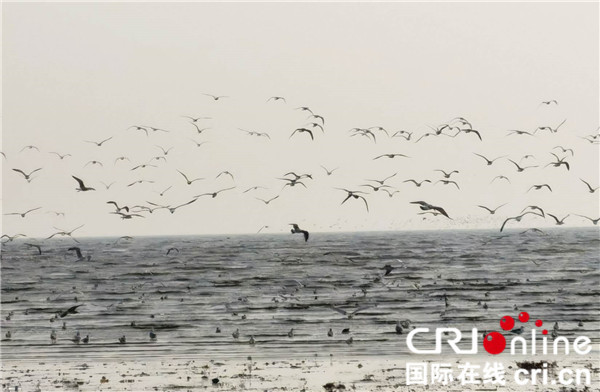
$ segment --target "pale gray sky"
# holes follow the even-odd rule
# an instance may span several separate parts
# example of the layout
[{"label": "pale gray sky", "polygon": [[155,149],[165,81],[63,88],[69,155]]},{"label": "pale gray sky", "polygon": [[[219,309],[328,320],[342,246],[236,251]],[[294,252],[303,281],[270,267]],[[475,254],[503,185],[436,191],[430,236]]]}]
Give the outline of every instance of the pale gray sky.
[{"label": "pale gray sky", "polygon": [[[126,3],[84,4],[3,4],[3,150],[9,158],[2,163],[3,213],[44,207],[24,218],[3,215],[3,233],[48,236],[56,226],[67,230],[86,223],[79,235],[120,235],[254,232],[266,224],[273,233],[288,230],[287,223],[296,222],[311,231],[388,230],[499,227],[502,221],[532,202],[557,215],[582,214],[598,218],[598,193],[589,194],[579,177],[598,187],[598,147],[578,137],[595,133],[599,123],[599,3],[454,3],[360,3],[156,4]],[[224,169],[233,172],[237,188],[212,199],[205,197],[172,215],[163,209],[141,219],[123,220],[111,214],[108,199],[128,205],[152,202],[176,205],[191,200],[191,196],[232,186],[230,179],[214,177]],[[392,198],[380,192],[368,195],[370,214],[357,199],[339,206],[345,195],[334,186],[360,190],[366,179],[382,178],[397,172],[390,184],[401,191]],[[458,115],[467,118],[483,136],[483,143],[473,135],[429,138],[413,143],[420,135]],[[378,133],[378,143],[348,134],[350,127],[382,126],[392,132],[402,129],[415,132],[410,142]],[[305,105],[326,118],[325,135],[316,129],[313,143],[305,133],[288,139],[293,129],[306,125],[306,113],[293,109]],[[401,181],[409,178],[438,180],[436,169],[459,169],[455,178],[462,190],[437,184],[417,188]],[[505,158],[488,167],[474,152],[494,157],[504,155],[517,161],[525,154],[534,154],[539,167],[519,174]],[[554,159],[549,153],[556,144],[575,149],[575,156],[567,158],[573,168],[540,168]],[[423,221],[413,200],[423,200],[444,207],[454,219],[430,218]],[[290,171],[314,174],[306,189],[297,187],[280,191],[284,182],[275,179]],[[131,172],[131,168],[161,154],[155,146],[174,147],[160,167]],[[557,134],[538,132],[535,136],[505,136],[510,128],[532,131],[539,126],[555,126],[567,118]],[[198,136],[183,115],[211,116],[203,123],[213,128]],[[126,128],[139,124],[169,129],[171,133],[151,136]],[[71,175],[82,177],[96,192],[77,193]],[[44,167],[29,185],[12,167],[27,171]],[[271,134],[272,140],[245,136],[237,127]],[[187,186],[176,169],[206,179]],[[533,184],[550,183],[554,192],[525,192]],[[492,206],[509,203],[490,218],[477,204]],[[514,227],[547,226],[554,222],[535,218]],[[382,153],[404,153],[412,158],[372,159]],[[566,225],[589,225],[584,219],[570,216]],[[83,141],[113,138],[100,148]],[[490,182],[499,173],[508,176],[512,183]],[[156,183],[125,187],[132,181],[143,178]],[[265,101],[274,94],[286,97],[287,103]],[[341,167],[330,177],[318,166]],[[268,207],[253,197],[269,198],[280,194]],[[92,159],[101,160],[103,168],[83,166]],[[127,155],[132,161],[114,165],[115,157]],[[216,102],[201,93],[230,96]],[[49,151],[74,154],[61,161]],[[209,142],[198,150],[188,138]],[[556,99],[560,104],[540,107],[540,101]],[[241,193],[256,184],[270,189]],[[31,143],[42,151],[19,151]],[[156,192],[172,185],[172,189],[161,198]],[[100,181],[117,183],[107,192]],[[46,211],[65,211],[64,219]]]}]

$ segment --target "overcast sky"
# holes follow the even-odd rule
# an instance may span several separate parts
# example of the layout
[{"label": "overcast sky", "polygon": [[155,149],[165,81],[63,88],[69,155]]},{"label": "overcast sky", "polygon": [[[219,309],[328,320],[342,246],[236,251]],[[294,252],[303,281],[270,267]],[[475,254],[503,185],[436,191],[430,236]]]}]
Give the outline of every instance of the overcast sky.
[{"label": "overcast sky", "polygon": [[[150,235],[208,233],[253,233],[266,224],[271,232],[285,232],[292,221],[311,231],[390,230],[499,227],[505,217],[517,215],[526,205],[535,204],[560,217],[571,213],[566,226],[585,226],[591,223],[573,213],[598,218],[598,192],[590,194],[580,178],[598,187],[598,147],[579,137],[596,133],[599,123],[599,8],[598,2],[574,4],[381,3],[139,4],[3,4],[3,123],[2,202],[3,214],[41,207],[26,217],[3,216],[3,233],[48,236],[57,228],[70,229],[85,223],[79,235]],[[213,199],[206,196],[170,215],[165,209],[130,220],[121,220],[105,202],[112,199],[123,205],[156,203],[174,206],[192,200],[194,195],[237,186]],[[431,137],[415,142],[421,135],[459,115],[468,119],[483,137],[483,143],[473,134]],[[377,132],[377,143],[362,137],[349,137],[351,127],[383,126],[391,133],[403,129],[414,133],[411,141]],[[307,125],[307,112],[294,109],[305,105],[325,118],[324,134],[315,127],[313,142],[306,133],[289,136],[297,128]],[[460,170],[451,178],[461,185],[426,184],[419,188],[403,181],[409,178],[439,180],[442,176],[433,169]],[[536,157],[522,164],[541,166],[521,173],[505,158],[489,166],[473,153],[518,160],[528,153]],[[453,219],[420,216],[418,207],[408,202],[422,200],[444,207]],[[281,190],[284,181],[276,179],[290,171],[313,174],[305,185]],[[397,173],[388,183],[400,192],[391,197],[360,185]],[[554,126],[567,120],[556,134],[541,130],[534,136],[505,136],[511,128],[532,132],[539,126]],[[370,213],[359,199],[340,205],[346,194],[335,187],[366,191]],[[213,117],[198,123],[212,128],[198,135],[184,115]],[[164,154],[156,145],[173,149],[153,167],[131,171],[133,167]],[[567,157],[572,169],[543,167],[555,159],[550,152]],[[554,222],[535,217],[510,227],[545,227]],[[76,193],[72,174],[81,178],[97,191]],[[131,125],[153,126],[171,131],[146,135]],[[42,167],[30,184],[12,168],[27,172]],[[188,186],[177,170],[205,179]],[[382,153],[403,153],[411,158],[372,159]],[[496,206],[509,203],[491,216],[476,205]],[[239,128],[268,133],[271,139],[245,135]],[[531,185],[548,183],[554,191],[527,191]],[[558,145],[574,149],[575,157],[552,148]],[[266,102],[270,96],[284,96],[288,102]],[[510,178],[510,183],[491,180],[500,173]],[[112,138],[101,147],[84,142]],[[229,96],[216,102],[202,93]],[[319,165],[339,169],[329,177]],[[236,176],[214,179],[224,169]],[[60,161],[51,151],[73,155]],[[126,187],[132,182],[141,179],[155,182]],[[269,206],[254,197],[266,199],[279,195]],[[252,185],[269,188],[242,193]],[[190,139],[208,142],[198,149]],[[559,105],[540,105],[544,101],[556,99]],[[91,160],[101,161],[104,166],[84,165]],[[20,149],[33,144],[41,151]],[[116,183],[107,191],[101,182]],[[173,186],[163,197],[157,193]],[[131,160],[113,163],[120,156]],[[65,212],[64,218],[49,211]]]}]

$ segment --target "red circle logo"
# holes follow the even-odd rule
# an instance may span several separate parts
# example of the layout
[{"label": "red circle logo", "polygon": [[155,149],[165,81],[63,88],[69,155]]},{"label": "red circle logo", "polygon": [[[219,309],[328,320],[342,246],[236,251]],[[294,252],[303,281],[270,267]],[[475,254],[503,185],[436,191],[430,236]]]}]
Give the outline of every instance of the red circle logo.
[{"label": "red circle logo", "polygon": [[528,313],[526,312],[521,312],[518,317],[519,317],[519,321],[524,323],[528,321],[530,317]]},{"label": "red circle logo", "polygon": [[510,330],[514,328],[515,323],[514,319],[510,316],[504,316],[500,321],[500,325],[503,330]]},{"label": "red circle logo", "polygon": [[501,333],[497,332],[492,332],[487,334],[486,334],[483,340],[483,345],[485,350],[489,353],[493,355],[497,355],[504,351],[506,344],[506,339]]}]

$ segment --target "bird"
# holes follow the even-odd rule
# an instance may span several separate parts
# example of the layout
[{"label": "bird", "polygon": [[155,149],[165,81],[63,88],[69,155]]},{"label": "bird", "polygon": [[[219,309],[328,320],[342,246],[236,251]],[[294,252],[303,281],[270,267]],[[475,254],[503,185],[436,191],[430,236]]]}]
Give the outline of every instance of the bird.
[{"label": "bird", "polygon": [[210,97],[215,101],[217,101],[223,98],[228,98],[228,96],[217,96],[210,94],[202,94],[209,97]]},{"label": "bird", "polygon": [[78,330],[75,335],[71,341],[72,341],[77,344],[79,344],[81,340],[80,332]]},{"label": "bird", "polygon": [[551,192],[552,192],[552,188],[547,184],[541,184],[537,185],[533,185],[529,188],[527,192],[528,192],[533,189],[537,190],[541,190],[542,188],[546,188]]},{"label": "bird", "polygon": [[517,172],[522,172],[527,169],[532,168],[539,167],[537,166],[530,166],[522,167],[514,161],[510,159],[508,160],[515,165],[517,169]]},{"label": "bird", "polygon": [[99,142],[93,141],[86,141],[88,140],[84,141],[88,143],[94,144],[99,147],[100,147],[106,142],[112,139],[114,137],[110,137],[108,138],[103,140]]},{"label": "bird", "polygon": [[205,178],[196,178],[191,180],[182,172],[178,170],[176,171],[178,172],[183,176],[186,181],[187,185],[191,185],[192,183],[196,181],[202,180]]},{"label": "bird", "polygon": [[114,165],[118,164],[116,163],[120,161],[126,161],[124,160],[130,161],[130,159],[128,157],[124,156],[120,156],[115,159],[114,164]]},{"label": "bird", "polygon": [[160,197],[164,196],[165,193],[173,187],[171,186],[169,186],[169,187],[160,192],[155,192],[159,194],[159,196],[162,196]]},{"label": "bird", "polygon": [[64,154],[64,155],[57,152],[50,152],[50,154],[55,154],[60,160],[64,160],[62,159],[72,156],[71,154]]},{"label": "bird", "polygon": [[[53,234],[46,238],[46,239],[50,239],[58,235],[63,236],[67,236],[72,237],[72,233],[77,230],[83,227],[85,225],[81,225],[75,228],[70,231],[63,230],[55,227],[54,228],[59,231]],[[77,243],[78,241],[74,239]]]},{"label": "bird", "polygon": [[345,316],[349,319],[351,319],[357,314],[362,311],[375,307],[377,307],[377,304],[365,304],[367,305],[359,306],[358,308],[351,312],[345,310],[335,306],[330,306],[331,309]]},{"label": "bird", "polygon": [[71,177],[76,180],[79,186],[79,187],[75,189],[78,191],[86,192],[84,191],[95,191],[95,189],[90,187],[85,186],[84,181],[74,176]]},{"label": "bird", "polygon": [[509,130],[507,136],[509,136],[513,134],[520,135],[524,135],[535,136],[531,133],[526,131],[518,130]]},{"label": "bird", "polygon": [[233,174],[231,172],[227,171],[223,171],[219,173],[215,178],[216,179],[223,175],[223,176],[227,175],[233,180],[235,180]]},{"label": "bird", "polygon": [[556,105],[558,105],[558,102],[555,100],[550,100],[548,101],[542,101],[540,105],[549,105],[553,103]]},{"label": "bird", "polygon": [[293,338],[294,336],[294,330],[295,329],[291,328],[287,335],[289,338]]},{"label": "bird", "polygon": [[121,335],[123,336],[119,337],[118,342],[121,344],[126,344],[126,337],[125,335]]},{"label": "bird", "polygon": [[478,205],[478,207],[479,207],[486,210],[492,215],[494,215],[497,210],[503,206],[504,206],[508,203],[505,203],[501,205],[495,208],[496,209],[491,209],[487,207],[482,205]]},{"label": "bird", "polygon": [[395,173],[386,177],[382,180],[372,179],[367,179],[366,181],[376,182],[380,184],[380,185],[384,185],[387,180],[392,178],[396,176],[399,173]]},{"label": "bird", "polygon": [[534,132],[534,135],[538,130],[542,131],[546,130],[551,132],[552,133],[557,133],[559,128],[566,122],[566,119],[559,124],[559,125],[554,128],[547,126],[538,127]]},{"label": "bird", "polygon": [[12,170],[19,173],[23,175],[25,180],[27,180],[28,183],[32,181],[33,179],[31,176],[36,172],[40,170],[42,170],[42,168],[39,168],[34,170],[29,173],[26,173],[20,169],[13,168]]},{"label": "bird", "polygon": [[329,328],[328,333],[327,331],[327,336],[329,337],[333,337],[333,333],[334,335],[332,328]]},{"label": "bird", "polygon": [[308,133],[310,136],[312,141],[313,139],[314,141],[314,136],[311,130],[310,130],[306,128],[302,127],[303,128],[298,128],[294,130],[290,136],[290,139],[296,132],[303,133]]},{"label": "bird", "polygon": [[83,166],[86,167],[89,165],[98,165],[102,167],[103,167],[103,166],[102,162],[96,160],[92,160],[88,162]]},{"label": "bird", "polygon": [[62,318],[63,318],[71,314],[77,314],[78,312],[78,308],[81,306],[83,306],[83,304],[79,304],[71,307],[65,310],[61,311],[58,312],[58,315]]},{"label": "bird", "polygon": [[315,114],[311,114],[308,118],[309,120],[310,118],[319,119],[322,123],[324,126],[325,124],[325,120],[323,116]]},{"label": "bird", "polygon": [[182,204],[175,207],[167,207],[167,208],[171,213],[172,214],[178,209],[182,207],[193,203],[198,200],[197,199],[197,198],[192,199],[192,200]]},{"label": "bird", "polygon": [[3,234],[0,238],[7,238],[7,241],[5,242],[11,242],[15,239],[19,237],[26,237],[26,235],[24,234],[16,234],[12,236],[6,235],[8,234]]},{"label": "bird", "polygon": [[31,209],[24,212],[6,213],[2,215],[17,215],[23,217],[21,218],[25,218],[28,213],[41,209],[43,207],[38,207]]},{"label": "bird", "polygon": [[259,198],[254,198],[261,201],[267,205],[274,200],[280,197],[279,196],[279,195],[276,196],[270,199],[266,200]]},{"label": "bird", "polygon": [[293,223],[289,224],[292,225],[291,233],[294,234],[299,233],[303,234],[305,242],[307,242],[309,238],[309,232],[305,230],[300,229],[298,225],[298,224]]},{"label": "bird", "polygon": [[396,157],[400,157],[409,158],[409,157],[403,154],[397,153],[393,153],[389,154],[383,154],[378,156],[372,159],[374,160],[381,159],[379,158],[386,157],[392,159]]},{"label": "bird", "polygon": [[509,221],[514,220],[518,222],[520,222],[523,217],[528,214],[534,214],[532,215],[542,216],[542,215],[532,211],[529,211],[515,217],[510,217],[505,220],[502,225],[500,229],[500,232],[502,232],[505,226]]},{"label": "bird", "polygon": [[359,186],[368,187],[369,187],[375,192],[379,191],[380,189],[391,188],[391,186],[387,185],[383,185],[375,186],[371,184],[364,184]]},{"label": "bird", "polygon": [[382,189],[382,191],[386,192],[390,198],[392,198],[394,194],[401,192],[398,190],[396,190],[390,191],[386,189]]},{"label": "bird", "polygon": [[129,212],[129,207],[127,206],[119,207],[117,203],[114,201],[109,201],[105,203],[108,204],[113,204],[115,206],[116,210],[116,212],[120,212],[122,210],[126,210],[124,211]]},{"label": "bird", "polygon": [[84,344],[88,344],[90,340],[90,339],[89,335],[87,335],[81,340]]},{"label": "bird", "polygon": [[246,193],[253,190],[263,189],[267,189],[267,188],[260,186],[255,186],[251,187],[241,193]]},{"label": "bird", "polygon": [[364,196],[361,196],[361,194],[365,194],[364,192],[358,191],[353,191],[342,188],[334,188],[336,189],[345,191],[347,194],[346,198],[342,201],[341,205],[345,203],[348,199],[352,198],[357,199],[362,199],[365,204],[367,212],[369,212],[368,202]]},{"label": "bird", "polygon": [[324,133],[324,129],[322,125],[318,123],[312,122],[308,123],[308,125],[312,126],[314,128],[319,128],[322,132],[323,133]]},{"label": "bird", "polygon": [[552,162],[548,163],[545,167],[550,166],[559,167],[562,165],[566,165],[564,166],[568,169],[566,170],[570,170],[570,167],[569,163],[564,160],[567,158],[559,158],[556,154],[552,153],[551,154],[556,158],[556,162]]},{"label": "bird", "polygon": [[458,184],[454,181],[446,180],[443,179],[441,180],[436,181],[436,184],[441,182],[442,183],[445,185],[453,184],[454,185],[460,190],[460,188]]},{"label": "bird", "polygon": [[589,217],[581,215],[575,214],[577,216],[590,220],[594,225],[598,225],[598,223],[600,220],[600,218],[596,219],[593,219]]},{"label": "bird", "polygon": [[179,249],[174,247],[172,247],[167,250],[166,255],[168,255],[172,252],[174,252],[179,253]]},{"label": "bird", "polygon": [[249,339],[249,342],[247,342],[251,345],[254,345],[256,342],[253,335],[251,335]]},{"label": "bird", "polygon": [[82,261],[87,259],[87,261],[89,261],[91,260],[91,256],[89,254],[85,259],[83,256],[80,248],[78,247],[71,247],[67,249],[69,250],[67,251],[75,251],[78,259],[77,261]]},{"label": "bird", "polygon": [[105,186],[106,190],[108,190],[112,187],[111,186],[115,184],[117,182],[112,182],[109,184],[107,184],[101,181],[101,183]]},{"label": "bird", "polygon": [[405,183],[409,182],[414,183],[417,187],[421,187],[423,183],[431,183],[431,181],[426,179],[419,182],[413,179],[409,179],[402,182]]},{"label": "bird", "polygon": [[37,249],[38,250],[38,254],[41,255],[42,255],[42,250],[40,245],[32,244],[29,243],[25,243],[26,246],[32,247]]},{"label": "bird", "polygon": [[287,103],[285,98],[280,96],[273,96],[269,98],[268,98],[266,102],[268,103],[268,102],[272,100],[276,102],[277,101],[284,101],[282,102]]},{"label": "bird", "polygon": [[444,209],[441,207],[435,206],[428,203],[424,201],[413,201],[415,202],[410,202],[410,204],[418,204],[421,210],[426,211],[433,210],[438,212],[450,219],[451,219]]},{"label": "bird", "polygon": [[210,117],[196,117],[186,116],[182,116],[182,117],[190,119],[193,123],[198,122],[200,120],[209,119],[213,119]]},{"label": "bird", "polygon": [[21,152],[27,149],[27,150],[31,150],[34,149],[39,152],[40,151],[39,148],[34,145],[28,145],[24,147],[19,151]]},{"label": "bird", "polygon": [[511,183],[510,179],[508,177],[501,175],[494,177],[490,183],[493,183],[496,179],[505,180],[510,183]]},{"label": "bird", "polygon": [[452,174],[457,173],[458,175],[459,171],[457,170],[453,170],[449,172],[444,172],[446,171],[439,169],[437,169],[433,171],[436,171],[441,172],[443,174],[444,178],[450,178]]},{"label": "bird", "polygon": [[552,149],[559,149],[564,153],[570,152],[572,157],[573,155],[574,157],[574,153],[573,149],[568,149],[563,147],[559,145],[557,146],[556,146]]},{"label": "bird", "polygon": [[314,114],[310,108],[308,107],[297,107],[299,108],[295,108],[295,110],[307,111],[311,113],[312,114]]},{"label": "bird", "polygon": [[204,196],[211,196],[212,198],[216,198],[219,193],[229,190],[235,189],[236,188],[235,186],[233,187],[225,188],[215,192],[212,192],[204,193],[193,197],[198,198]]},{"label": "bird", "polygon": [[190,123],[195,127],[198,134],[200,134],[205,131],[213,128],[210,127],[200,128],[196,125],[196,123],[195,122]]},{"label": "bird", "polygon": [[239,329],[236,329],[232,334],[232,336],[234,339],[238,339],[240,335]]},{"label": "bird", "polygon": [[485,160],[488,166],[490,166],[496,161],[500,159],[505,158],[505,156],[501,156],[493,159],[491,160],[480,154],[474,153],[475,155],[480,157]]},{"label": "bird", "polygon": [[321,165],[320,167],[324,169],[327,175],[327,176],[331,176],[334,172],[335,171],[339,169],[340,168],[336,168],[329,170],[325,167]]},{"label": "bird", "polygon": [[55,330],[52,330],[50,335],[51,343],[52,344],[56,344],[57,339],[56,332]]},{"label": "bird", "polygon": [[155,341],[157,340],[157,335],[154,330],[154,329],[153,327],[149,333],[150,340]]},{"label": "bird", "polygon": [[587,186],[590,193],[595,193],[600,187],[593,188],[589,183],[584,180],[580,178],[581,181]]},{"label": "bird", "polygon": [[563,225],[566,218],[570,216],[570,214],[567,215],[561,219],[558,219],[556,216],[549,213],[547,215],[551,217],[555,220],[557,226],[558,225]]}]

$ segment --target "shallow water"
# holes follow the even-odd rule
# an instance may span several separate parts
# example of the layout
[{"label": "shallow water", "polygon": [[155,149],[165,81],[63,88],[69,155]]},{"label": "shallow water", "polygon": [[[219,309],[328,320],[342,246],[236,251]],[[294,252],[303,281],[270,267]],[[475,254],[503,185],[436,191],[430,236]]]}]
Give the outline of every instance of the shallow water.
[{"label": "shallow water", "polygon": [[[314,233],[306,244],[300,235],[268,235],[141,238],[115,243],[115,238],[89,238],[79,240],[83,253],[92,255],[91,261],[79,261],[66,249],[75,243],[69,239],[43,241],[44,255],[16,240],[2,247],[2,356],[4,360],[39,359],[178,357],[241,358],[248,356],[297,357],[316,354],[343,356],[408,354],[404,335],[395,334],[396,321],[410,319],[413,326],[433,328],[451,326],[466,332],[475,327],[481,331],[499,330],[499,319],[506,314],[516,318],[520,311],[530,312],[532,320],[541,319],[549,330],[558,320],[561,336],[589,335],[596,344],[600,341],[600,305],[599,232],[595,229],[548,230],[546,235],[531,233],[482,231],[391,232],[326,234]],[[51,322],[54,313],[80,303],[79,313]],[[351,320],[331,308],[332,304],[351,312],[361,306],[376,305],[359,312]],[[78,345],[69,341],[77,331],[92,338],[89,345]],[[381,277],[386,263],[395,266],[390,275]],[[153,326],[159,339],[152,343],[147,334]],[[59,343],[50,345],[50,332],[55,328]],[[124,334],[128,342],[123,346],[116,341]],[[169,247],[177,247],[180,251],[165,255]],[[249,335],[254,335],[256,346],[248,345]],[[11,340],[3,339],[6,330],[13,332]],[[236,340],[230,335],[238,328],[241,336]],[[340,334],[343,328],[350,328],[350,335]],[[327,337],[328,328],[333,328],[334,337]],[[294,328],[294,338],[288,337],[289,328]],[[449,307],[445,306],[443,295],[448,295]],[[353,345],[344,343],[352,335]],[[60,329],[63,321],[68,325],[66,330]],[[6,317],[12,310],[14,314],[7,322]]]}]

